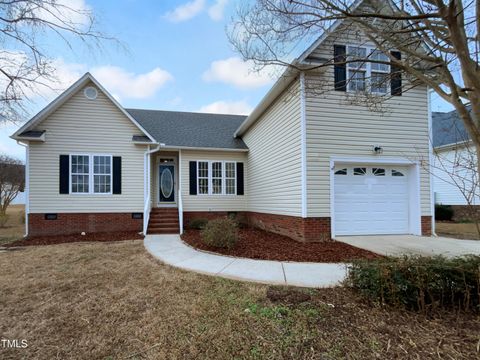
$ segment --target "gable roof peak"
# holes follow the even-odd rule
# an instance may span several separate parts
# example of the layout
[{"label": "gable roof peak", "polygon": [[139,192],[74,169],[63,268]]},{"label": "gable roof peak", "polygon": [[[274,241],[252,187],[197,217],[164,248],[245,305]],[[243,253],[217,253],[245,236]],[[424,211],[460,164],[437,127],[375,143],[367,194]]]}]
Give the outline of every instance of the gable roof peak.
[{"label": "gable roof peak", "polygon": [[39,124],[54,112],[62,105],[65,103],[80,89],[88,83],[91,82],[138,128],[153,142],[156,143],[156,141],[117,101],[100,83],[90,72],[87,72],[63,92],[22,126],[12,135],[10,137],[16,140],[22,140],[21,134],[32,129]]}]

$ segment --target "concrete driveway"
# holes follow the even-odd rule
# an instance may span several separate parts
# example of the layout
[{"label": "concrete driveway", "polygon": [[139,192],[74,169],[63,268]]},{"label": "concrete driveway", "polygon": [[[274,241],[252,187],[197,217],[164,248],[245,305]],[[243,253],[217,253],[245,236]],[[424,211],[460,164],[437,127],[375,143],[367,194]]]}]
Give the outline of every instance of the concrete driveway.
[{"label": "concrete driveway", "polygon": [[430,237],[407,235],[375,235],[371,236],[341,236],[336,238],[336,240],[383,255],[390,255],[395,256],[409,254],[413,254],[426,256],[433,255],[443,255],[447,257],[452,257],[470,254],[480,255],[480,241],[474,240],[463,240],[440,237]]}]

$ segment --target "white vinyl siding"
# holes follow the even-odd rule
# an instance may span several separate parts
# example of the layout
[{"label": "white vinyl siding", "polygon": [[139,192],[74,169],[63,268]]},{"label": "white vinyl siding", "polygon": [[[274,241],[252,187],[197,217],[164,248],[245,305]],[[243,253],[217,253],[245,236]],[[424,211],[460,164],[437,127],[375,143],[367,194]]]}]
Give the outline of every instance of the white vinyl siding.
[{"label": "white vinyl siding", "polygon": [[[307,149],[307,217],[330,217],[330,179],[329,162],[331,157],[382,158],[398,158],[421,162],[420,180],[421,216],[431,215],[430,191],[428,165],[429,151],[428,108],[428,96],[426,87],[420,86],[411,89],[407,81],[403,78],[404,93],[400,96],[389,96],[381,100],[373,112],[360,97],[348,92],[334,91],[334,80],[333,67],[328,67],[320,72],[306,74],[306,88],[320,89],[320,94],[307,90],[306,107]],[[354,27],[340,27],[314,51],[312,56],[325,59],[333,58],[333,44],[352,44],[370,46],[366,40]],[[383,147],[383,155],[374,155],[372,149],[376,145]]]},{"label": "white vinyl siding", "polygon": [[476,197],[473,193],[473,185],[479,181],[475,175],[475,170],[471,169],[476,161],[475,149],[468,150],[464,148],[460,148],[456,150],[454,149],[440,151],[434,156],[433,177],[433,187],[435,198],[435,203],[446,205],[468,205],[468,202],[475,205],[480,205],[480,198],[477,191]]},{"label": "white vinyl siding", "polygon": [[[132,144],[132,135],[139,134],[140,130],[98,89],[98,97],[94,101],[85,98],[82,87],[75,95],[37,126],[36,130],[46,130],[46,143],[30,143],[30,212],[34,213],[57,212],[81,213],[98,212],[142,212],[144,207],[144,158],[145,146],[136,145]],[[59,194],[59,155],[82,154],[86,155],[107,154],[114,156],[122,156],[122,194],[116,194]],[[91,83],[85,86],[95,86]]]},{"label": "white vinyl siding", "polygon": [[284,215],[301,216],[301,138],[299,80],[295,79],[290,86],[243,135],[243,139],[249,148],[248,175],[248,207],[249,211]]},{"label": "white vinyl siding", "polygon": [[[183,211],[246,211],[247,195],[249,191],[246,181],[248,175],[247,158],[247,152],[205,151],[182,150],[182,160],[181,164],[182,182],[182,195]],[[244,162],[244,174],[245,180],[244,195],[218,194],[206,195],[208,194],[189,195],[189,183],[190,179],[189,172],[189,161],[206,161],[210,163],[222,162],[222,168],[227,164],[231,162]],[[198,170],[198,162],[197,164],[197,172]]]}]

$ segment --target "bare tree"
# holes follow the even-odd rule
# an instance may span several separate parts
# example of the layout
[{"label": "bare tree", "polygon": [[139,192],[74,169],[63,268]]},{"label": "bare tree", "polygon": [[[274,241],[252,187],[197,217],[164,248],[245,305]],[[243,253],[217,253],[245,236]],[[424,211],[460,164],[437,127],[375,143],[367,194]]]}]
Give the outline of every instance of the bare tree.
[{"label": "bare tree", "polygon": [[8,207],[18,194],[24,190],[25,182],[25,169],[24,165],[21,161],[5,155],[0,155],[0,228],[4,227],[8,219],[7,210]]},{"label": "bare tree", "polygon": [[[245,60],[253,60],[259,69],[272,64],[298,68],[305,71],[316,70],[336,64],[363,61],[367,62],[388,64],[395,68],[399,74],[404,73],[411,84],[423,84],[431,88],[443,99],[454,106],[471,137],[476,154],[480,155],[480,71],[479,62],[480,40],[480,0],[390,0],[378,0],[357,1],[349,0],[255,0],[244,4],[238,8],[236,17],[228,33],[231,42]],[[337,21],[342,21],[353,32],[361,32],[365,39],[388,57],[384,62],[367,56],[361,58],[355,57],[320,59],[306,62],[301,59],[291,59],[291,55],[298,46],[318,37]],[[392,55],[391,49],[399,50],[403,56],[399,58]],[[471,103],[471,112],[465,105]],[[477,172],[480,167],[477,161]]]},{"label": "bare tree", "polygon": [[60,39],[72,50],[77,40],[90,47],[94,46],[99,47],[103,40],[115,40],[97,30],[97,23],[93,11],[89,8],[76,8],[67,0],[0,0],[0,107],[0,122],[23,120],[28,113],[28,103],[31,98],[47,88],[56,90],[57,78],[54,58],[47,53],[47,44],[53,40]]}]

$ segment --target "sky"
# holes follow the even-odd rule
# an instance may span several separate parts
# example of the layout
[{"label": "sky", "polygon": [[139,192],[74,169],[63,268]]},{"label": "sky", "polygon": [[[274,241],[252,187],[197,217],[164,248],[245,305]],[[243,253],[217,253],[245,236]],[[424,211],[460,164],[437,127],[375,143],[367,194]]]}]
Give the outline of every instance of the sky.
[{"label": "sky", "polygon": [[[107,41],[102,43],[102,49],[87,47],[75,41],[71,50],[64,41],[56,37],[49,38],[44,42],[46,53],[55,60],[59,80],[58,91],[44,90],[41,95],[32,98],[31,117],[86,72],[90,71],[111,94],[126,108],[135,108],[241,114],[248,114],[269,90],[274,81],[271,72],[257,73],[251,71],[252,65],[242,61],[229,42],[226,33],[226,28],[229,24],[240,0],[145,0],[141,2],[134,0],[61,0],[78,9],[91,9],[98,21],[98,29],[117,38],[123,46]],[[24,160],[25,149],[9,138],[19,125],[0,125],[0,153],[5,153]],[[437,98],[433,97],[432,111],[448,111],[450,107]]]}]

